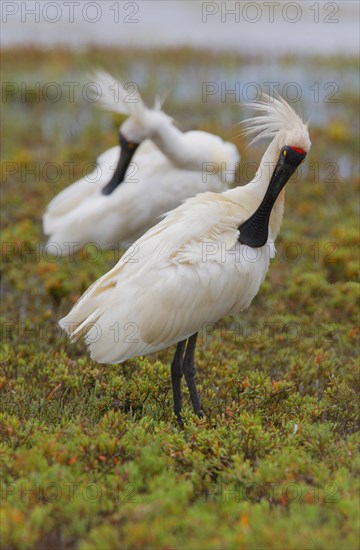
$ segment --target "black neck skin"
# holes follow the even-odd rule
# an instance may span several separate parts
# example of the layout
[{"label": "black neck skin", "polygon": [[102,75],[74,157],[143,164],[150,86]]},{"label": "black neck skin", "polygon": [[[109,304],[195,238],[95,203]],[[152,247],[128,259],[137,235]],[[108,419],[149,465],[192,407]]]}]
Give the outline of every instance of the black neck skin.
[{"label": "black neck skin", "polygon": [[128,168],[134,154],[139,144],[130,142],[128,142],[124,136],[120,132],[119,137],[121,149],[119,161],[113,176],[109,182],[103,187],[102,192],[103,195],[109,195],[123,182]]},{"label": "black neck skin", "polygon": [[240,234],[239,239],[240,243],[247,245],[254,248],[262,247],[266,244],[268,237],[268,233],[269,221],[272,209],[279,194],[298,166],[305,157],[305,154],[298,153],[289,147],[283,147],[280,153],[279,159],[273,173],[267,190],[261,203],[255,212],[244,222],[238,227]]}]

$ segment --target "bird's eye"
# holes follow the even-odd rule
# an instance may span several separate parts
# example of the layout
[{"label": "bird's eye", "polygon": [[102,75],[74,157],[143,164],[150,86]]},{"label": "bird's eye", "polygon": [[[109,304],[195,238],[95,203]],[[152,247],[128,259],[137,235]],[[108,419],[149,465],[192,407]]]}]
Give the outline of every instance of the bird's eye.
[{"label": "bird's eye", "polygon": [[285,157],[287,153],[287,152],[285,149],[283,152],[283,156]]},{"label": "bird's eye", "polygon": [[134,148],[135,144],[133,143],[128,143],[128,148],[130,149]]}]

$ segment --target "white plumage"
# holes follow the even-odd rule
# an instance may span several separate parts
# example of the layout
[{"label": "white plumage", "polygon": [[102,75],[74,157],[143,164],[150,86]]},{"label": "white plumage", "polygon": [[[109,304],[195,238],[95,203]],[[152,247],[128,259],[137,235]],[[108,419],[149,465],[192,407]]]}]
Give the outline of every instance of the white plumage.
[{"label": "white plumage", "polygon": [[43,218],[44,233],[49,236],[48,250],[57,253],[68,254],[70,250],[77,250],[89,242],[95,242],[100,248],[107,248],[116,243],[124,245],[134,241],[156,222],[160,215],[176,207],[186,198],[207,190],[219,192],[225,189],[234,181],[236,166],[240,158],[235,145],[225,142],[219,137],[205,132],[193,131],[183,133],[174,126],[172,119],[157,107],[153,109],[146,108],[138,92],[131,87],[131,92],[106,73],[102,72],[96,74],[96,80],[102,91],[101,104],[104,108],[128,115],[120,130],[127,140],[140,144],[122,183],[109,195],[102,194],[102,190],[112,177],[120,157],[121,147],[116,146],[103,153],[97,160],[97,167],[92,174],[74,183],[61,192],[49,203]]},{"label": "white plumage", "polygon": [[[263,157],[257,175],[247,186],[237,188],[218,194],[208,192],[189,199],[150,230],[123,256],[114,268],[92,285],[67,316],[61,322],[61,326],[74,325],[68,332],[74,337],[87,331],[83,328],[90,322],[97,324],[87,334],[92,357],[99,362],[120,362],[130,357],[162,349],[193,334],[204,322],[216,321],[226,314],[234,314],[247,307],[256,294],[269,266],[269,260],[274,254],[274,241],[280,228],[283,206],[280,197],[272,212],[269,240],[264,247],[256,251],[238,242],[238,226],[256,209],[269,183],[269,175],[276,163],[281,145],[290,144],[308,151],[310,146],[307,128],[291,108],[292,119],[288,117],[290,108],[284,101],[276,100],[272,103],[259,103],[254,105],[258,110],[265,109],[269,113],[257,127],[264,136],[272,133],[273,123],[283,116],[283,127],[279,129]],[[111,341],[116,330],[109,328],[116,322],[121,323],[120,331],[128,322],[136,326],[136,342],[121,342],[117,345]],[[251,120],[247,134],[255,126]]]},{"label": "white plumage", "polygon": [[269,235],[265,246],[255,248],[239,243],[239,226],[253,214],[262,202],[269,185],[271,173],[275,173],[280,151],[286,146],[305,153],[311,148],[307,127],[283,99],[264,97],[253,107],[265,116],[247,122],[247,133],[273,137],[263,157],[255,178],[248,185],[218,193],[208,192],[189,199],[170,213],[136,242],[133,249],[125,254],[115,267],[91,286],[60,324],[74,340],[84,335],[92,358],[101,363],[119,363],[129,358],[159,350],[186,339],[200,330],[204,323],[215,322],[224,316],[236,314],[250,305],[266,275],[270,260],[275,254],[274,242],[279,231],[283,213],[284,191],[281,191],[272,209],[269,225]]}]

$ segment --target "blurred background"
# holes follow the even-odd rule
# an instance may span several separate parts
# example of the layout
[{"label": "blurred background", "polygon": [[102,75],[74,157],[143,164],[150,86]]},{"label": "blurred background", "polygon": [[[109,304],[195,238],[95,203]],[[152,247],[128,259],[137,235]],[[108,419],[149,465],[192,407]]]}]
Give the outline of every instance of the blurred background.
[{"label": "blurred background", "polygon": [[[106,499],[85,500],[24,501],[16,491],[5,501],[4,548],[150,548],[359,548],[356,532],[355,435],[357,428],[356,372],[358,303],[359,65],[359,1],[244,2],[196,1],[83,1],[75,2],[2,1],[2,154],[3,325],[2,342],[4,362],[0,377],[4,407],[0,427],[6,441],[4,479],[34,488],[34,484],[57,480],[89,482],[95,480]],[[277,246],[278,253],[265,282],[250,309],[235,320],[226,320],[207,338],[201,338],[197,362],[207,418],[201,426],[189,417],[186,432],[179,434],[172,423],[169,366],[172,350],[127,362],[124,367],[102,367],[89,360],[82,342],[71,345],[56,324],[86,289],[118,260],[122,250],[101,252],[89,246],[74,258],[50,258],[43,254],[42,216],[48,202],[61,190],[90,170],[99,154],[116,144],[122,116],[99,110],[88,98],[89,72],[102,67],[125,82],[136,82],[146,103],[152,106],[155,96],[166,97],[163,108],[183,130],[204,129],[236,143],[242,156],[237,182],[242,185],[252,178],[267,143],[248,147],[236,124],[251,113],[245,106],[261,91],[278,91],[309,120],[312,149],[298,175],[288,185],[284,220]],[[246,482],[261,488],[261,497],[226,501],[221,496],[222,486]],[[122,488],[128,482],[140,487],[137,500],[120,509],[112,490],[116,482]],[[301,486],[301,499],[291,507],[280,489],[288,480]],[[328,482],[335,486],[338,500],[326,504]],[[212,483],[209,499],[204,501],[204,483]],[[268,483],[279,483],[271,496]]]},{"label": "blurred background", "polygon": [[358,24],[359,9],[358,2],[346,0],[339,2],[261,2],[174,0],[165,2],[161,0],[120,2],[105,0],[98,2],[65,3],[60,1],[41,3],[27,0],[22,2],[4,2],[2,44],[11,45],[30,43],[48,47],[58,44],[77,49],[91,45],[141,47],[171,47],[188,46],[196,48],[227,49],[237,53],[279,54],[353,54],[358,52]]},{"label": "blurred background", "polygon": [[[256,97],[260,90],[281,92],[289,101],[301,102],[305,117],[311,117],[313,125],[334,124],[331,128],[338,135],[356,132],[356,119],[351,111],[346,116],[344,100],[356,98],[359,90],[357,56],[359,45],[359,4],[355,1],[327,2],[232,2],[190,1],[86,2],[4,2],[2,9],[2,30],[1,43],[4,49],[6,74],[12,79],[11,59],[22,60],[21,73],[16,75],[16,80],[23,79],[20,87],[5,86],[8,106],[16,98],[37,104],[45,101],[49,108],[39,122],[47,136],[56,130],[66,142],[72,136],[78,138],[97,115],[83,88],[88,79],[88,71],[94,67],[104,67],[124,80],[137,82],[150,103],[156,93],[167,98],[166,107],[183,123],[184,129],[217,121],[227,132],[242,118],[237,106]],[[349,176],[353,163],[341,150],[336,159],[341,176]],[[61,110],[61,121],[56,115]],[[188,105],[197,105],[192,111]],[[38,54],[38,64],[33,60]]]}]

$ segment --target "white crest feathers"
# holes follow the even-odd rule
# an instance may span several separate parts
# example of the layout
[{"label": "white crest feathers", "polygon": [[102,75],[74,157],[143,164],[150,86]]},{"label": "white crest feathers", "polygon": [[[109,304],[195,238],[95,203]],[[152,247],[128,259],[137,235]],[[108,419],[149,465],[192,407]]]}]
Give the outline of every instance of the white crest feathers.
[{"label": "white crest feathers", "polygon": [[101,91],[101,95],[97,94],[101,107],[108,110],[137,118],[141,118],[143,116],[146,109],[136,83],[132,82],[123,83],[115,78],[107,72],[103,70],[96,70],[92,76],[92,81],[96,83],[98,87]]},{"label": "white crest feathers", "polygon": [[253,144],[262,138],[274,138],[279,131],[284,130],[292,130],[297,127],[302,130],[307,126],[301,118],[287,102],[277,93],[272,97],[263,93],[258,101],[245,104],[261,114],[258,116],[252,117],[245,120],[241,123],[244,127],[243,135],[253,137],[249,145]]}]

